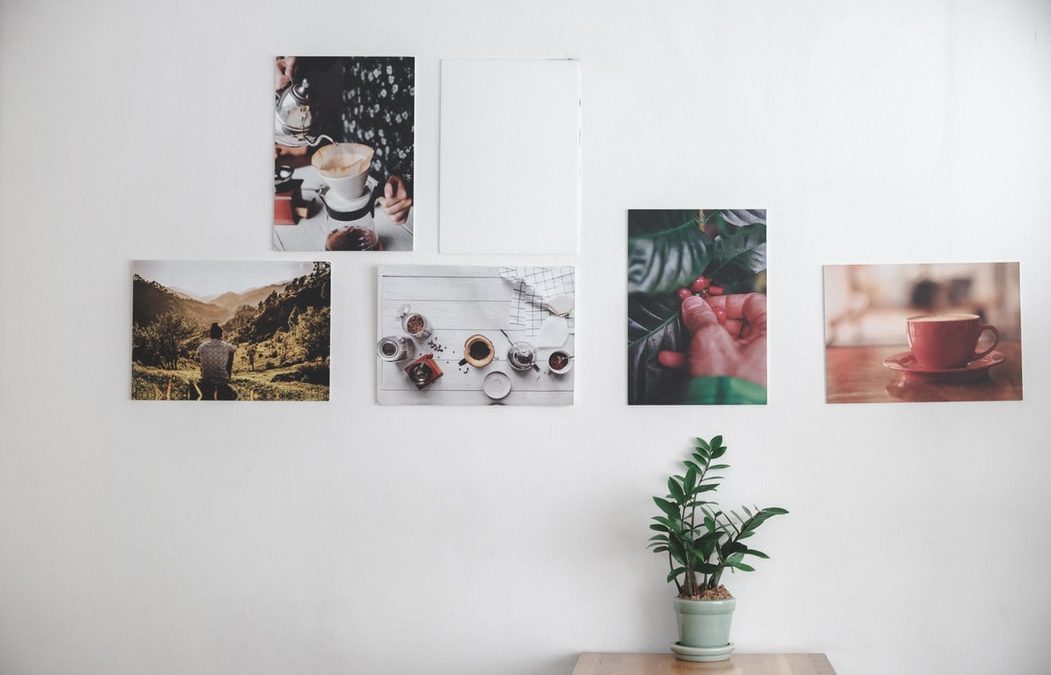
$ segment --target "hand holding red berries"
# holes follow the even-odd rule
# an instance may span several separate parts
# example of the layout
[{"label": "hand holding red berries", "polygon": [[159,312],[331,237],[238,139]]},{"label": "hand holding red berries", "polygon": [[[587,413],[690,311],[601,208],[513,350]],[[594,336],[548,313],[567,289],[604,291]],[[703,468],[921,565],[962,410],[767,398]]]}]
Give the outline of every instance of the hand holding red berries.
[{"label": "hand holding red berries", "polygon": [[690,287],[694,292],[700,293],[707,289],[711,283],[711,280],[703,276],[698,276],[692,283]]},{"label": "hand holding red berries", "polygon": [[688,368],[692,376],[733,376],[766,386],[766,296],[758,293],[704,296],[689,296],[682,301],[682,318],[691,336],[689,354],[670,351],[661,351],[657,357],[663,366],[675,368]]}]

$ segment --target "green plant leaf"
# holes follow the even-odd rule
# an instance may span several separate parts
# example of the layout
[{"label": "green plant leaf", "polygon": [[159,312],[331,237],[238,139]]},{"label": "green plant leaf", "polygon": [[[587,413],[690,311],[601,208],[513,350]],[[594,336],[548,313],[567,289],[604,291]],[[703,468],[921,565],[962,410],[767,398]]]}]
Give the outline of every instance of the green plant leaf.
[{"label": "green plant leaf", "polygon": [[730,234],[739,228],[761,223],[766,224],[766,210],[730,210],[703,210],[704,229],[711,236]]},{"label": "green plant leaf", "polygon": [[658,523],[665,526],[671,534],[681,534],[683,531],[683,526],[677,518],[670,518],[662,516],[654,516],[652,519]]},{"label": "green plant leaf", "polygon": [[673,477],[668,479],[668,487],[670,493],[675,500],[677,504],[682,505],[686,500],[685,494],[682,486]]},{"label": "green plant leaf", "polygon": [[654,523],[649,525],[649,529],[660,532],[668,533],[670,530],[666,525],[658,523]]},{"label": "green plant leaf", "polygon": [[707,441],[700,437],[696,437],[695,440],[697,447],[705,451],[711,450]]},{"label": "green plant leaf", "polygon": [[686,564],[686,552],[682,540],[673,537],[669,541],[669,551],[674,560],[684,565]]},{"label": "green plant leaf", "polygon": [[631,293],[628,298],[628,403],[632,405],[664,405],[681,403],[689,373],[684,370],[667,368],[658,362],[658,352],[667,350],[684,353],[688,351],[690,336],[681,320],[681,301],[674,294],[654,295],[642,293]]},{"label": "green plant leaf", "polygon": [[627,256],[629,292],[668,293],[689,285],[697,276],[701,275],[709,264],[709,246],[712,240],[703,232],[700,210],[628,210],[628,247]]},{"label": "green plant leaf", "polygon": [[683,567],[678,567],[669,571],[669,572],[665,580],[669,583],[673,581],[677,577],[685,573],[687,568]]},{"label": "green plant leaf", "polygon": [[751,572],[755,571],[755,568],[745,563],[741,562],[736,562],[728,566],[739,570],[747,572]]},{"label": "green plant leaf", "polygon": [[678,518],[679,514],[679,510],[677,506],[666,500],[658,497],[653,497],[655,504],[667,515],[672,518]]},{"label": "green plant leaf", "polygon": [[697,479],[698,471],[692,467],[688,467],[683,484],[683,490],[688,495],[692,495],[697,484]]},{"label": "green plant leaf", "polygon": [[747,549],[745,552],[746,555],[752,555],[764,559],[769,559],[769,556],[765,553],[761,551],[754,549]]},{"label": "green plant leaf", "polygon": [[658,553],[667,552],[669,549],[667,545],[660,545],[651,549],[653,553]]},{"label": "green plant leaf", "polygon": [[736,555],[738,560],[742,557],[744,552],[747,551],[747,546],[737,541],[730,541],[723,548],[723,554],[727,559],[731,559]]},{"label": "green plant leaf", "polygon": [[755,276],[766,269],[766,224],[755,224],[716,238],[712,246],[713,255],[705,273],[718,285],[723,286],[727,293],[736,292],[744,292],[753,290]]}]

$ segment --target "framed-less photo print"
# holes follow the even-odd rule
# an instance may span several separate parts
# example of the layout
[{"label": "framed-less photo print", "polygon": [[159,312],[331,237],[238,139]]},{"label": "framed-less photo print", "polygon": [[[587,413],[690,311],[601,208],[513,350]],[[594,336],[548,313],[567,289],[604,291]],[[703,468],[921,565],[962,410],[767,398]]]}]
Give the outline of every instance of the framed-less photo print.
[{"label": "framed-less photo print", "polygon": [[767,400],[766,213],[764,209],[722,210],[679,210],[647,209],[628,212],[627,273],[628,299],[628,403],[634,405],[765,404]]},{"label": "framed-less photo print", "polygon": [[575,337],[575,268],[568,266],[481,267],[477,266],[383,266],[378,271],[377,332],[377,402],[387,405],[571,405],[574,393]]},{"label": "framed-less photo print", "polygon": [[330,307],[330,264],[326,262],[276,261],[150,261],[133,262],[132,355],[132,398],[137,400],[194,401],[238,400],[243,401],[329,400]]},{"label": "framed-less photo print", "polygon": [[274,59],[274,202],[273,247],[283,251],[402,251],[413,250],[415,66],[412,57],[363,57],[279,56]]},{"label": "framed-less photo print", "polygon": [[830,265],[824,267],[826,399],[828,403],[857,403],[1022,400],[1022,365],[1020,279],[1018,262],[973,263],[883,264]]}]

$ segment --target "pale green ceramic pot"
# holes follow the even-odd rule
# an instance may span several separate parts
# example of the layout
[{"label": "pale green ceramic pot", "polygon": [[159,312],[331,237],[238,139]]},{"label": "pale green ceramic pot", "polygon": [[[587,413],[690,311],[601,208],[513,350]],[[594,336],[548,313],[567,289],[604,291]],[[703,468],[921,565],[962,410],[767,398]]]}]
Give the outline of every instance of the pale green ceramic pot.
[{"label": "pale green ceramic pot", "polygon": [[733,612],[735,608],[736,599],[718,600],[694,600],[674,598],[673,602],[676,612],[679,634],[679,644],[686,647],[701,648],[715,648],[728,646]]}]

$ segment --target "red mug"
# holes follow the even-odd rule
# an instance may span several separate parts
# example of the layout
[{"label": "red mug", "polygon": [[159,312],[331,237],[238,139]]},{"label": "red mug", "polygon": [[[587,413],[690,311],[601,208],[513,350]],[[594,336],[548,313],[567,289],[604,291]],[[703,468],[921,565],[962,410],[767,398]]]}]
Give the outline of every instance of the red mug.
[{"label": "red mug", "polygon": [[[912,354],[920,366],[930,369],[947,369],[964,367],[970,362],[981,358],[992,352],[998,344],[999,334],[995,327],[980,322],[979,316],[971,314],[918,315],[907,319],[907,333]],[[987,330],[992,332],[993,343],[981,352],[975,351],[981,334]]]}]

